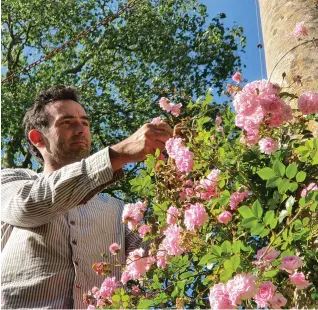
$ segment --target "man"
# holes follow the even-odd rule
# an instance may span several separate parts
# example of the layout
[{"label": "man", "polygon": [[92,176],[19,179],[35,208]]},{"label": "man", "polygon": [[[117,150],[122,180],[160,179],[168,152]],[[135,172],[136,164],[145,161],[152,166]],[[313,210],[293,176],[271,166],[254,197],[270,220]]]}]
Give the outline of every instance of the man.
[{"label": "man", "polygon": [[[125,253],[137,246],[139,241],[121,222],[123,203],[116,199],[103,200],[95,195],[109,185],[123,177],[122,167],[129,162],[137,162],[143,160],[148,153],[154,153],[157,148],[163,149],[166,141],[173,134],[171,129],[164,121],[156,125],[146,124],[126,140],[88,156],[91,145],[90,125],[88,117],[83,107],[79,102],[74,87],[55,86],[40,94],[34,105],[26,114],[24,120],[24,127],[29,150],[43,165],[43,173],[38,174],[28,169],[3,169],[1,178],[2,186],[2,308],[12,309],[17,308],[46,308],[50,309],[85,308],[82,299],[83,294],[93,287],[101,284],[103,277],[98,277],[91,267],[94,263],[102,261],[101,253],[108,255],[107,260],[115,264],[115,258],[109,254],[109,245],[115,242],[121,245],[122,250],[116,258],[120,263],[125,264]],[[120,280],[121,267],[112,267],[112,275]]]}]

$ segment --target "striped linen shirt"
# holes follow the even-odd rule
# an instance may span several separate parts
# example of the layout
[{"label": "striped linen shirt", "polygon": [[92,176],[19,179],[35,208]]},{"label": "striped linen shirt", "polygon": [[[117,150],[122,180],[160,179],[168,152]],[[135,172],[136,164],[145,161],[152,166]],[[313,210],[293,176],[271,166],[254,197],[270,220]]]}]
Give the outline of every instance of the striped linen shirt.
[{"label": "striped linen shirt", "polygon": [[[83,302],[83,294],[95,286],[100,286],[105,277],[97,276],[91,265],[103,261],[124,264],[127,253],[140,245],[141,239],[133,234],[122,222],[123,202],[115,198],[103,199],[95,194],[124,176],[122,169],[113,174],[108,147],[79,162],[71,164],[49,174],[38,174],[28,169],[3,169],[1,177],[1,188],[2,252],[1,257],[2,309],[78,309],[87,308]],[[115,242],[120,244],[123,250],[116,256],[110,255],[108,247]],[[121,267],[112,267],[112,275],[119,281],[121,274]],[[104,253],[108,256],[103,259],[100,253]]]}]

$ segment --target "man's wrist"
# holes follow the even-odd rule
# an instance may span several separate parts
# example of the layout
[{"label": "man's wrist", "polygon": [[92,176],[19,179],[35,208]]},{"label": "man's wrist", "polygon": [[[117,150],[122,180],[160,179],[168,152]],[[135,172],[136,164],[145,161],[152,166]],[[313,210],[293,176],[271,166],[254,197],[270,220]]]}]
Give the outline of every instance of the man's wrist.
[{"label": "man's wrist", "polygon": [[127,162],[127,161],[122,154],[117,144],[113,146],[109,147],[109,155],[113,171],[114,172],[115,172],[121,169]]}]

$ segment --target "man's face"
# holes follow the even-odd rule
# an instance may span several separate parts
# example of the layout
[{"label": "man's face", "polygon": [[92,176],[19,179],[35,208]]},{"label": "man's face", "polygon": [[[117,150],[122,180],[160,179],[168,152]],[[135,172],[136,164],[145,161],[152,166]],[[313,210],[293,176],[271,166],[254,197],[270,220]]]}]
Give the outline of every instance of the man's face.
[{"label": "man's face", "polygon": [[79,161],[88,156],[91,146],[90,124],[86,112],[80,104],[71,100],[59,100],[61,101],[56,101],[49,104],[45,107],[49,122],[49,127],[47,131],[43,132],[45,139],[45,145],[46,147],[44,159],[48,158],[62,165],[64,165]]}]

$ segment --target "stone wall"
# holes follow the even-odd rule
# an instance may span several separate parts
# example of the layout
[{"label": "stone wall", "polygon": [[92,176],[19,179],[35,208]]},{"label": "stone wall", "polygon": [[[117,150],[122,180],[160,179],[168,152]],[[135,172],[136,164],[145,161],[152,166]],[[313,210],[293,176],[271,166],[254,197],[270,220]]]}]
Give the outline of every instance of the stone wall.
[{"label": "stone wall", "polygon": [[[283,86],[290,85],[297,76],[301,77],[303,85],[294,84],[288,91],[299,94],[305,90],[318,91],[318,0],[259,0],[265,52],[266,64],[268,79],[271,75],[271,81],[282,84],[282,75],[285,71],[286,77]],[[305,21],[305,26],[307,27],[309,35],[300,39],[296,38],[292,33],[296,23],[301,21]],[[286,53],[297,45],[313,38],[317,39],[316,42],[311,42],[297,47],[281,60],[280,60]],[[275,69],[274,68],[279,61],[279,63]]]}]

